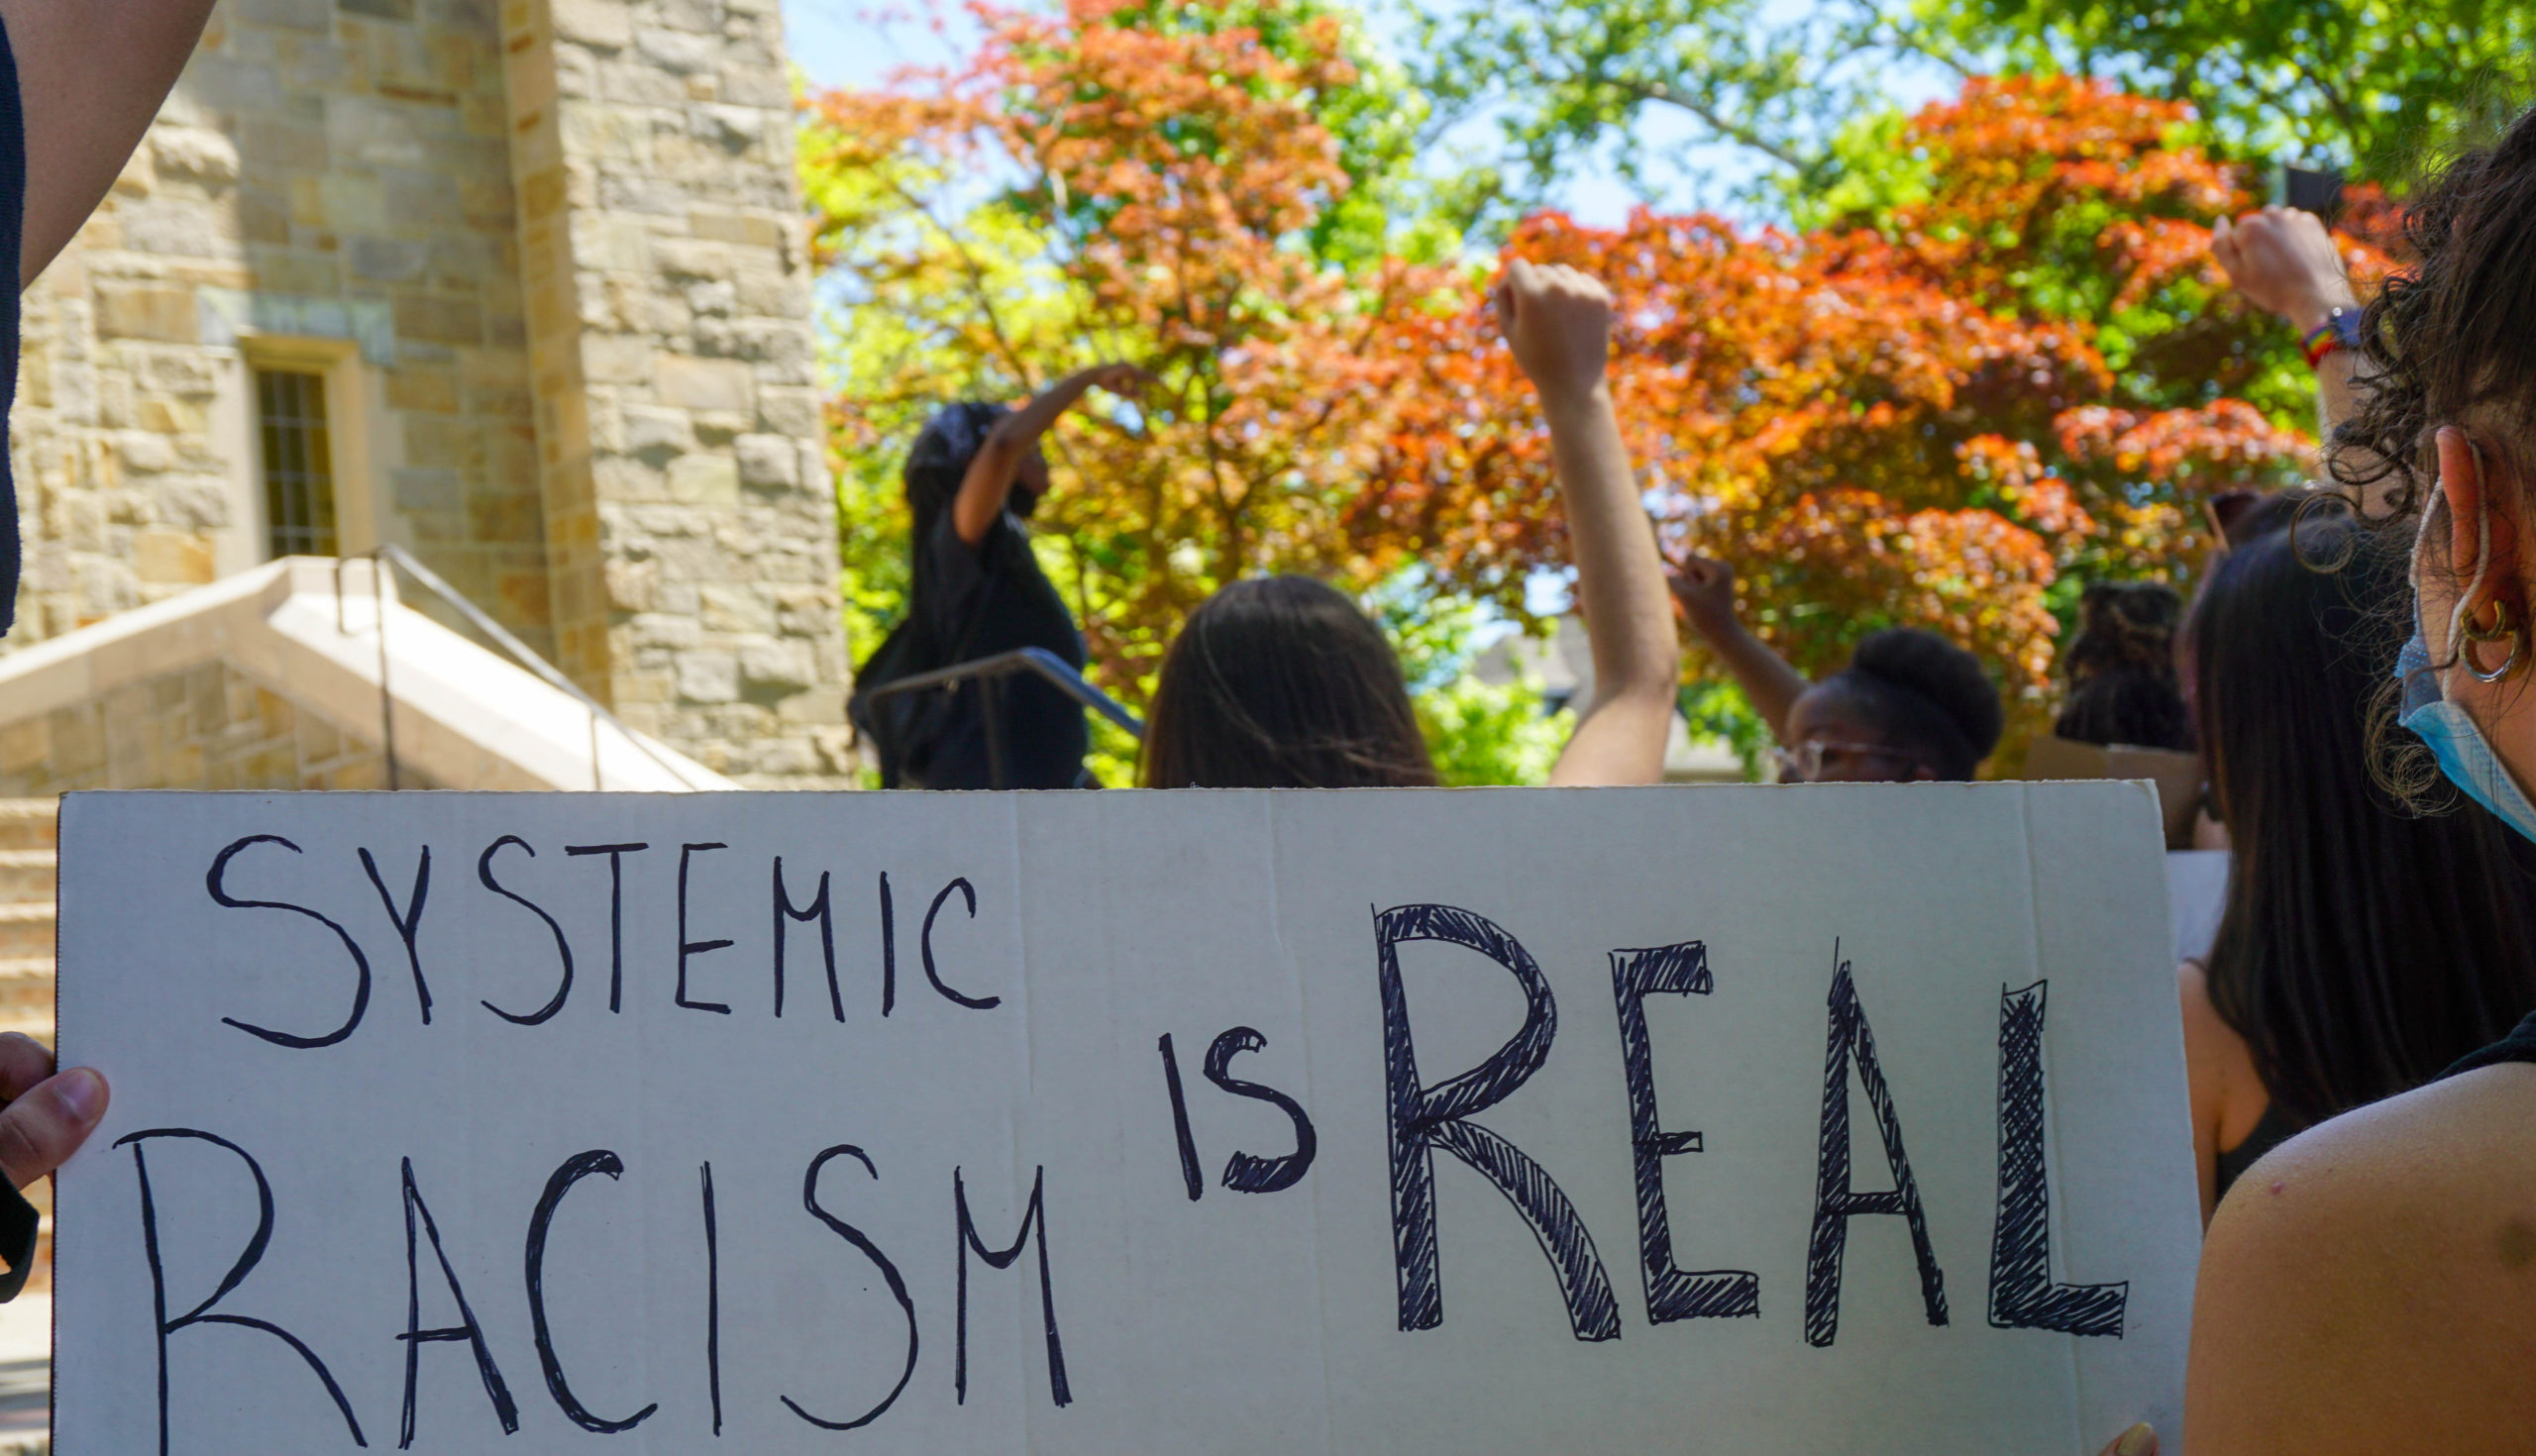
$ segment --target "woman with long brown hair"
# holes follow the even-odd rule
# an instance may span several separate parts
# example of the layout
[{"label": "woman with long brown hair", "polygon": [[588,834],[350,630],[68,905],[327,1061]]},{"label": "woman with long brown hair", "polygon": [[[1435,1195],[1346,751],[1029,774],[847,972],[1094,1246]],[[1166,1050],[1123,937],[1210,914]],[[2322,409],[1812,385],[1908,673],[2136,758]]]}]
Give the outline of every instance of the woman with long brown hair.
[{"label": "woman with long brown hair", "polygon": [[2401,562],[2346,514],[2310,508],[2305,517],[2229,551],[2215,564],[2186,623],[2205,774],[2234,848],[2224,913],[2206,961],[2186,961],[2179,974],[2204,1219],[2253,1162],[2303,1127],[2426,1083],[2462,1057],[2498,1037],[2536,1006],[2536,887],[2511,861],[2505,827],[2471,803],[2428,815],[2395,800],[2372,773],[2372,719],[2398,655],[2388,613],[2406,593]]},{"label": "woman with long brown hair", "polygon": [[[1289,576],[1232,582],[1200,605],[1167,653],[1144,741],[1140,780],[1148,787],[1272,787],[1425,786],[1437,781],[1396,656],[1378,626],[1342,594],[1322,583]],[[1678,650],[1653,531],[1642,509],[1605,379],[1612,301],[1602,284],[1571,268],[1539,266],[1511,262],[1495,303],[1509,346],[1541,397],[1575,558],[1578,602],[1592,630],[1596,695],[1550,775],[1553,785],[1657,782],[1678,682]]]}]

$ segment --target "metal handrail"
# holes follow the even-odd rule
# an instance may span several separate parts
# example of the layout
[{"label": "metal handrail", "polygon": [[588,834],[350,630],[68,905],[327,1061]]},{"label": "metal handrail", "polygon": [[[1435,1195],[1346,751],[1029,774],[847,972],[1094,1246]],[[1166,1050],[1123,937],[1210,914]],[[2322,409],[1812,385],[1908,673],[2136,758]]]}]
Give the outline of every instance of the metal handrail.
[{"label": "metal handrail", "polygon": [[982,691],[991,788],[1006,788],[1008,778],[1001,697],[1003,679],[1023,673],[1035,675],[1083,707],[1097,712],[1140,741],[1144,724],[1108,694],[1086,681],[1072,666],[1046,648],[1026,647],[896,679],[853,695],[849,702],[849,719],[861,725],[869,705],[885,698],[933,689],[952,689],[974,680]]},{"label": "metal handrail", "polygon": [[1144,724],[1113,698],[1091,683],[1055,653],[1043,648],[1026,647],[897,679],[853,695],[853,708],[895,695],[940,687],[951,688],[971,680],[998,679],[1027,671],[1035,674],[1082,706],[1099,713],[1135,738],[1141,739]]},{"label": "metal handrail", "polygon": [[590,713],[590,758],[594,790],[604,789],[599,754],[599,723],[605,723],[688,789],[698,786],[643,738],[487,614],[399,546],[384,544],[353,558],[337,558],[334,570],[339,634],[349,635],[344,616],[343,568],[349,559],[370,559],[372,563],[379,645],[383,750],[389,788],[398,787],[398,766],[394,749],[392,696],[387,683],[386,620],[394,589],[390,567],[401,569],[541,680],[579,702]]}]

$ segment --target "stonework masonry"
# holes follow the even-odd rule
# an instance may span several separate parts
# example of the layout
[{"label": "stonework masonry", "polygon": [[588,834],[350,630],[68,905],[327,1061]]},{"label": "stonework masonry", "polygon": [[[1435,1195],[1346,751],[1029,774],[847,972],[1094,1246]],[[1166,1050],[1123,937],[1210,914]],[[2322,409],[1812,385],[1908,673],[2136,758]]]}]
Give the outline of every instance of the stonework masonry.
[{"label": "stonework masonry", "polygon": [[394,540],[541,649],[552,641],[497,32],[486,0],[227,0],[157,123],[98,215],[27,297],[21,401],[13,420],[30,561],[17,647],[261,562],[261,500],[247,367],[261,350],[326,367],[338,426],[336,493],[350,550]]},{"label": "stonework masonry", "polygon": [[[374,748],[217,662],[166,674],[0,730],[0,794],[10,798],[51,797],[68,791],[105,788],[304,789],[366,789],[385,787],[384,762]],[[408,766],[399,778],[406,787],[432,787]]]},{"label": "stonework masonry", "polygon": [[775,0],[504,0],[502,15],[554,615],[561,664],[631,722],[745,782],[845,777],[852,769],[842,730],[847,668],[837,598],[833,501],[820,443],[806,244],[793,169],[792,102]]},{"label": "stonework masonry", "polygon": [[[27,296],[20,400],[12,425],[28,563],[15,648],[256,565],[265,554],[253,371],[277,366],[325,377],[342,550],[401,544],[630,722],[747,784],[842,785],[854,772],[843,726],[848,670],[837,604],[833,501],[820,443],[808,264],[793,165],[791,97],[775,0],[224,0],[175,93],[98,217]],[[0,773],[11,792],[49,792],[23,767]]]}]

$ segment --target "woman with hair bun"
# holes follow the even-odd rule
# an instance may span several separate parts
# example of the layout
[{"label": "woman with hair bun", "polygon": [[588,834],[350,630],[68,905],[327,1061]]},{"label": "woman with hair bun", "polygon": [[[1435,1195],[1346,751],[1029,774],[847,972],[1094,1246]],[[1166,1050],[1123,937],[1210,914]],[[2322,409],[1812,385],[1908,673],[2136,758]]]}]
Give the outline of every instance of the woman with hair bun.
[{"label": "woman with hair bun", "polygon": [[2107,746],[2120,745],[2189,752],[2195,747],[2190,713],[2181,691],[2174,650],[2175,634],[2182,615],[2182,599],[2172,588],[2158,582],[2096,582],[2082,594],[2077,630],[2060,662],[2070,686],[2053,730],[2058,737],[2074,742]]},{"label": "woman with hair bun", "polygon": [[1742,624],[1736,610],[1734,569],[1719,561],[1693,557],[1671,582],[1692,626],[1720,658],[1780,744],[1781,781],[1860,781],[1970,780],[1999,741],[2005,717],[1997,691],[1973,655],[1930,632],[1908,628],[1886,629],[1860,639],[1845,669],[1812,683]]}]

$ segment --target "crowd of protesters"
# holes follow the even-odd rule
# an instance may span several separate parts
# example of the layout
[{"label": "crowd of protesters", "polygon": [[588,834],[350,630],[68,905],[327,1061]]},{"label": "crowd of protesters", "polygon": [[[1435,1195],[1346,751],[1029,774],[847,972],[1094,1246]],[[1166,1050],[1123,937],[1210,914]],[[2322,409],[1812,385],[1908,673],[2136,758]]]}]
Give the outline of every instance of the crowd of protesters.
[{"label": "crowd of protesters", "polygon": [[[2197,755],[2204,783],[2200,839],[2232,851],[2224,910],[2212,945],[2177,971],[2194,1144],[2207,1230],[2183,1433],[2195,1452],[2521,1451],[2536,1423],[2536,815],[2520,785],[2536,777],[2536,712],[2514,685],[2527,671],[2536,443],[2536,112],[2489,150],[2465,156],[2417,199],[2408,226],[2419,263],[2363,310],[2321,222],[2277,207],[2220,223],[2212,251],[2245,297],[2297,329],[2315,369],[2326,477],[2300,492],[2224,492],[2210,502],[2215,551],[2190,600],[2161,583],[2095,583],[2081,598],[2056,735],[2078,742]],[[1551,439],[1597,687],[1551,781],[1601,785],[1656,782],[1679,675],[1677,620],[1738,684],[1776,742],[1779,781],[1966,780],[2002,740],[2002,701],[1980,662],[1942,637],[1905,627],[1864,636],[1840,672],[1809,681],[1739,619],[1732,563],[1658,558],[1603,383],[1611,301],[1595,279],[1513,262],[1497,299],[1507,343],[1536,389]],[[1288,577],[1234,582],[1199,608],[1166,655],[1139,779],[1153,787],[1429,785],[1436,782],[1393,649],[1366,613],[1326,584]],[[987,433],[1033,438],[1053,414],[1044,397]],[[2106,1448],[2125,1456],[2156,1449],[2145,1427]]]},{"label": "crowd of protesters", "polygon": [[[2246,297],[2299,329],[2318,371],[2326,479],[2303,493],[2240,501],[2220,522],[2225,545],[2189,602],[2157,587],[2103,586],[2083,599],[2061,735],[2197,753],[2233,859],[2225,912],[2209,954],[2181,967],[2181,1018],[2206,1217],[2182,1435],[2199,1456],[2262,1452],[2523,1452],[2536,1416],[2536,926],[2527,878],[2536,848],[2536,704],[2526,692],[2536,562],[2536,111],[2424,185],[2405,212],[2410,264],[2363,309],[2320,223],[2273,208],[2220,225],[2213,251]],[[1579,609],[1592,631],[1595,690],[1550,778],[1564,786],[1657,781],[1680,674],[1677,615],[1735,678],[1779,743],[1782,780],[1971,780],[2001,741],[2002,705],[1979,662],[1939,637],[1904,629],[1866,636],[1841,671],[1810,682],[1739,622],[1730,564],[1660,559],[1605,382],[1613,299],[1595,278],[1517,260],[1498,286],[1496,315],[1549,429]],[[1360,607],[1326,584],[1285,576],[1230,584],[1195,611],[1164,659],[1139,774],[1151,787],[1414,786],[1436,782],[1393,648]],[[900,669],[1036,648],[1079,670],[1084,639],[1032,555],[1025,521],[1048,482],[1040,439],[1094,387],[1130,394],[1143,376],[1115,363],[1075,374],[1019,408],[957,404],[929,424],[906,468],[916,572]],[[136,146],[202,27],[209,0],[87,6],[0,1],[0,236],[18,251],[22,286],[67,242]],[[924,787],[1080,785],[1087,738],[1076,701],[1043,680],[961,687],[898,735],[892,775]],[[60,1165],[104,1114],[105,1081],[17,1036],[0,1037],[0,1172],[21,1188]],[[11,601],[18,553],[9,509],[0,595]],[[2156,1449],[2156,1434],[2137,1428],[2106,1449],[2130,1456]],[[14,294],[0,339],[16,354]]]}]

